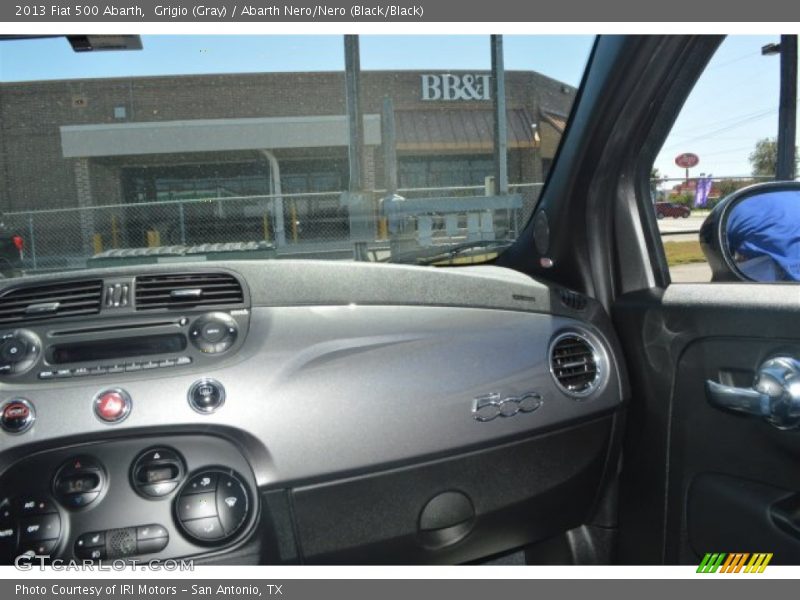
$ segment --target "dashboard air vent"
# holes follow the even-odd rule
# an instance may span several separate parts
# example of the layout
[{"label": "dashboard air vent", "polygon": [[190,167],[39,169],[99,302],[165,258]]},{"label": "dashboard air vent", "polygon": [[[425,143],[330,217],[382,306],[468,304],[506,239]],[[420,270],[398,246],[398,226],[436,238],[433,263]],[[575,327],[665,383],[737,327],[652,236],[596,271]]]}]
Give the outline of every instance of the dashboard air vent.
[{"label": "dashboard air vent", "polygon": [[135,298],[137,310],[147,310],[219,305],[241,305],[244,300],[242,286],[236,278],[227,273],[188,273],[186,274],[177,274],[142,276],[136,277]]},{"label": "dashboard air vent", "polygon": [[586,336],[576,333],[569,332],[561,334],[555,338],[550,347],[550,365],[551,371],[560,388],[569,395],[576,397],[583,397],[588,395],[596,389],[599,383],[601,374],[601,356]]},{"label": "dashboard air vent", "polygon": [[10,324],[36,320],[97,314],[100,310],[103,280],[80,280],[68,282],[35,285],[13,289],[0,296],[0,324]]},{"label": "dashboard air vent", "polygon": [[574,291],[566,289],[560,289],[560,297],[563,304],[567,307],[577,311],[581,311],[585,309],[587,305],[587,299],[584,295]]}]

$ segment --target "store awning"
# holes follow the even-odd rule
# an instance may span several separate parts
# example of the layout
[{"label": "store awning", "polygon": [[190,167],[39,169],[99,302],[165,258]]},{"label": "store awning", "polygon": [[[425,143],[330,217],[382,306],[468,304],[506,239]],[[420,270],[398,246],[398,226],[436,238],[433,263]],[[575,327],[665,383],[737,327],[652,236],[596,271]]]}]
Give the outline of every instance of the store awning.
[{"label": "store awning", "polygon": [[[492,110],[470,109],[448,109],[430,110],[396,111],[396,124],[397,150],[404,151],[491,151],[493,147],[494,124]],[[522,149],[535,147],[534,128],[534,121],[526,109],[514,109],[507,112],[508,148]]]},{"label": "store awning", "polygon": [[545,110],[541,111],[542,118],[545,122],[549,123],[559,134],[563,134],[565,130],[566,126],[567,118],[563,115],[553,112]]},{"label": "store awning", "polygon": [[[215,119],[76,125],[60,126],[63,157],[97,157],[173,153],[204,152],[262,149],[308,148],[343,146],[348,145],[348,123],[345,115]],[[365,114],[363,132],[365,145],[380,145],[380,114]]]}]

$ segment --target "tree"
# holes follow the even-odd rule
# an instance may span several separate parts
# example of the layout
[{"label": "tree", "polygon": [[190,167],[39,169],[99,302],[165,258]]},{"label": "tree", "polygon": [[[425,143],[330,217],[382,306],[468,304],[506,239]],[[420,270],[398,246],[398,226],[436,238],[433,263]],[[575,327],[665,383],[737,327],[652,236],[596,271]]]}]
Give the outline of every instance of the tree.
[{"label": "tree", "polygon": [[[748,157],[752,167],[752,176],[760,176],[775,177],[777,169],[777,138],[763,138],[757,142],[754,150]],[[795,153],[795,172],[797,169],[797,150]]]}]

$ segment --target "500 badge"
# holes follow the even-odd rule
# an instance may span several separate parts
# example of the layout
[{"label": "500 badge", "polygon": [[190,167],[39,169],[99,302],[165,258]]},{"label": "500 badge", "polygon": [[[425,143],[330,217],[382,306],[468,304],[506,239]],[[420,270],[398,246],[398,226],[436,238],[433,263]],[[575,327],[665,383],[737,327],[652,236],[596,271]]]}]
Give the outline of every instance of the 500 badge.
[{"label": "500 badge", "polygon": [[475,398],[472,413],[475,420],[481,422],[488,422],[500,417],[506,418],[515,416],[520,413],[530,413],[538,409],[543,403],[542,397],[537,393],[533,392],[529,392],[518,397],[514,396],[504,398],[498,393],[492,393],[481,396]]}]

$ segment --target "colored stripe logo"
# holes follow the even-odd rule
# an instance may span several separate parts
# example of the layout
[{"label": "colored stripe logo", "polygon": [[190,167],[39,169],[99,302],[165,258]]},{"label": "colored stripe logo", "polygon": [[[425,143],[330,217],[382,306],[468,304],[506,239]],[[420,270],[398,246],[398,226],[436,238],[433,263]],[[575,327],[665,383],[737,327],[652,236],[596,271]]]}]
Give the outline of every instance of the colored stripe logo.
[{"label": "colored stripe logo", "polygon": [[697,569],[696,573],[763,573],[773,557],[773,553],[706,553]]}]

